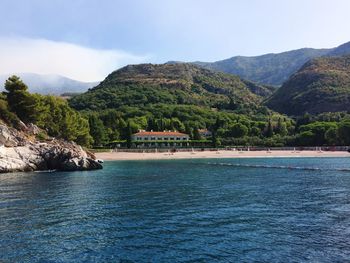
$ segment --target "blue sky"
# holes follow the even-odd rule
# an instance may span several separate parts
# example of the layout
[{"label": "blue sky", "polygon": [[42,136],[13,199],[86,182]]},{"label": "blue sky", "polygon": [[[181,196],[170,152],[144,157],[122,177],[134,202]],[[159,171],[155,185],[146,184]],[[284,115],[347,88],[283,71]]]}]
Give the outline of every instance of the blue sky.
[{"label": "blue sky", "polygon": [[332,47],[350,41],[350,15],[350,1],[346,0],[183,0],[68,0],[0,0],[1,12],[0,21],[0,74],[16,72],[55,73],[81,80],[90,81],[103,79],[109,72],[126,64],[143,62],[162,63],[170,60],[193,61],[214,61],[238,55],[258,55],[266,53],[283,51],[305,47]]}]

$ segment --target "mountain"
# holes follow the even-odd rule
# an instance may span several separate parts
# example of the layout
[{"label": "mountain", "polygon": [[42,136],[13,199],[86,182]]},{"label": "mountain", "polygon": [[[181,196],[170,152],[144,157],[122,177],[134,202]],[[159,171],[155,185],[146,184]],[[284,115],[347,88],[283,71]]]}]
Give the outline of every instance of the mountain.
[{"label": "mountain", "polygon": [[[83,82],[71,79],[63,76],[51,74],[49,75],[43,75],[31,73],[20,73],[18,74],[14,74],[19,76],[27,85],[29,87],[29,91],[33,93],[59,95],[66,93],[82,93],[95,86],[98,85],[98,82]],[[1,85],[0,86],[2,90],[4,86],[6,79],[13,74],[9,74],[5,75],[0,75],[0,81]]]},{"label": "mountain", "polygon": [[130,65],[113,72],[103,81],[99,85],[85,93],[71,99],[70,104],[75,108],[79,110],[85,109],[100,110],[111,108],[119,108],[125,106],[142,106],[150,104],[192,105],[209,107],[221,109],[240,110],[250,111],[258,108],[262,100],[272,93],[272,89],[268,87],[257,85],[251,82],[243,80],[236,76],[211,71],[192,64],[179,63],[171,64],[148,64]]},{"label": "mountain", "polygon": [[340,56],[350,54],[350,42],[348,42],[346,43],[341,45],[336,48],[332,49],[327,55],[328,56]]},{"label": "mountain", "polygon": [[339,57],[323,57],[312,60],[304,65],[299,71],[294,74],[284,83],[282,87],[278,89],[266,103],[267,106],[274,110],[291,115],[300,115],[306,113],[315,114],[327,112],[350,111],[350,55]]},{"label": "mountain", "polygon": [[308,61],[314,58],[325,56],[338,56],[350,54],[350,41],[338,47],[329,49],[318,49],[306,48],[274,54],[267,54],[259,56],[250,57],[242,56],[238,56],[223,60],[214,62],[195,62],[193,63],[205,68],[213,70],[237,75],[243,78],[259,83],[268,85],[279,86]]}]

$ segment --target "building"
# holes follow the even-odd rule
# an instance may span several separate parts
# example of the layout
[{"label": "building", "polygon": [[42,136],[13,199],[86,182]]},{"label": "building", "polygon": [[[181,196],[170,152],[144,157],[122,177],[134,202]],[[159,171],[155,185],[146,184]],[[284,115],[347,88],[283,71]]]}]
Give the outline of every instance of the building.
[{"label": "building", "polygon": [[189,135],[175,131],[165,131],[161,132],[147,131],[142,131],[142,130],[132,135],[132,140],[136,147],[179,147],[188,146],[189,144]]},{"label": "building", "polygon": [[212,136],[212,132],[206,129],[200,129],[198,130],[201,137],[204,138],[208,138]]}]

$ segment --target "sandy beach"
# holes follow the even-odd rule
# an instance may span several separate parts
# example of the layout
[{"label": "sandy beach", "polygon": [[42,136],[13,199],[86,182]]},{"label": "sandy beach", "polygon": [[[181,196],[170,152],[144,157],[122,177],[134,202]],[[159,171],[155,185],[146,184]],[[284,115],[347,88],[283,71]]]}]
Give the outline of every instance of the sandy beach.
[{"label": "sandy beach", "polygon": [[289,158],[294,157],[298,158],[309,157],[350,157],[350,153],[343,151],[280,151],[276,150],[266,151],[231,151],[224,150],[220,151],[208,151],[184,152],[166,153],[162,152],[152,153],[121,152],[103,152],[95,154],[97,158],[105,161],[120,160],[146,160],[181,159],[211,158]]}]

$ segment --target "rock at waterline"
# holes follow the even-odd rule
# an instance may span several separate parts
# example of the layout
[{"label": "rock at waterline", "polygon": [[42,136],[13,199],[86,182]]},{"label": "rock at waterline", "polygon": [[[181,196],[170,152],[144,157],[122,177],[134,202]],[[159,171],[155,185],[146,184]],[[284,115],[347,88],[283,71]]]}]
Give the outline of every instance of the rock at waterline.
[{"label": "rock at waterline", "polygon": [[0,124],[0,173],[20,171],[52,170],[69,171],[79,171],[86,170],[103,169],[102,165],[98,162],[92,154],[89,154],[78,145],[73,142],[68,142],[61,140],[54,140],[44,143],[30,140],[23,134],[12,128],[7,127],[6,125]]}]

